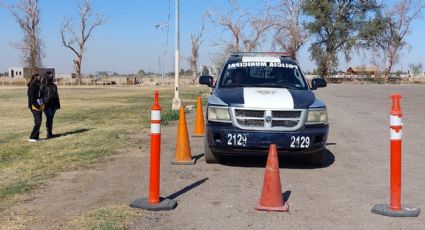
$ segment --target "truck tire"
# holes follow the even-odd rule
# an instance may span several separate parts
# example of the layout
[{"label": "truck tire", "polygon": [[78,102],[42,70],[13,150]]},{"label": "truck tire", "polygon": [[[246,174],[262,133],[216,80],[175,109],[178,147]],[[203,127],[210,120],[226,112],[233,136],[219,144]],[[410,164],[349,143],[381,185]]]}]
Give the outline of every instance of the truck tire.
[{"label": "truck tire", "polygon": [[205,160],[207,164],[214,164],[219,163],[220,159],[219,160],[219,156],[215,155],[211,150],[208,144],[206,137],[204,139],[204,154]]},{"label": "truck tire", "polygon": [[313,153],[307,156],[307,159],[310,164],[316,166],[324,166],[326,162],[326,149],[323,149],[323,150]]}]

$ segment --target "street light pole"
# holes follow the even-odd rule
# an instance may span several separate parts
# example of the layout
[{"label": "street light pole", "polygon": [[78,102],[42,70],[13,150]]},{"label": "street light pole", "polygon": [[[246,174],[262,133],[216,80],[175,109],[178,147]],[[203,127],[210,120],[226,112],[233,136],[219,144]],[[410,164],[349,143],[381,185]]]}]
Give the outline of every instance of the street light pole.
[{"label": "street light pole", "polygon": [[174,98],[172,104],[172,110],[179,110],[181,105],[181,101],[179,97],[179,73],[180,69],[179,64],[179,0],[175,0],[176,5],[175,8],[175,28],[176,32],[175,45],[175,93]]},{"label": "street light pole", "polygon": [[[163,41],[162,35],[161,37],[162,50],[163,56],[162,61],[161,63],[161,58],[159,58],[160,67],[160,71],[162,71],[162,82],[161,84],[163,87],[164,83],[164,72],[165,58],[167,54],[167,50],[166,48],[167,44]],[[168,24],[166,23],[162,24],[156,24],[155,27],[156,29],[160,29],[162,31],[166,29],[168,29]],[[168,34],[167,35],[168,37]]]}]

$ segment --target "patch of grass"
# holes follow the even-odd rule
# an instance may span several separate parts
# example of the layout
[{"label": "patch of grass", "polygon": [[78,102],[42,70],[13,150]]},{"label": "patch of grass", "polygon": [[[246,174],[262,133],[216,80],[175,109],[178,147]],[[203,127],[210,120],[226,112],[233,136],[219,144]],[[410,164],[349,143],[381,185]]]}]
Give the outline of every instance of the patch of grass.
[{"label": "patch of grass", "polygon": [[10,186],[0,188],[0,198],[2,198],[12,195],[25,193],[32,190],[30,189],[33,189],[33,185],[27,181],[20,181],[15,183],[8,185]]},{"label": "patch of grass", "polygon": [[[59,137],[34,143],[28,143],[28,137],[33,125],[33,118],[27,107],[26,88],[0,88],[0,112],[2,119],[0,126],[0,215],[7,210],[15,203],[21,201],[23,196],[36,188],[47,179],[53,177],[59,172],[67,171],[87,167],[104,157],[115,154],[121,149],[130,148],[137,146],[137,140],[131,138],[132,134],[149,127],[150,111],[153,101],[153,89],[130,88],[60,88],[59,93],[61,97],[61,109],[56,112],[53,130]],[[160,102],[166,123],[176,118],[175,113],[170,111],[173,94],[172,88],[160,89]],[[200,88],[184,88],[182,98],[183,103],[195,100]],[[43,115],[43,124],[40,137],[46,136],[44,125],[45,119]]]},{"label": "patch of grass", "polygon": [[169,110],[171,111],[168,111],[162,115],[161,122],[162,125],[167,125],[169,122],[174,121],[179,119],[179,111],[175,110],[177,111]]},{"label": "patch of grass", "polygon": [[92,210],[87,213],[82,215],[71,221],[71,225],[72,224],[76,225],[85,229],[98,230],[129,229],[131,222],[136,218],[141,217],[141,213],[134,210],[126,206],[110,206]]}]

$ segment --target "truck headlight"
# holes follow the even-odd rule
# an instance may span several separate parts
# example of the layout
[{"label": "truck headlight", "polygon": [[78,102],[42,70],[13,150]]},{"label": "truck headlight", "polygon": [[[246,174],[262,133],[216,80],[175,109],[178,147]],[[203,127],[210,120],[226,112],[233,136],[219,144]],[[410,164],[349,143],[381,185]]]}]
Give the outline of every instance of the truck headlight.
[{"label": "truck headlight", "polygon": [[231,122],[229,111],[229,108],[227,107],[223,107],[209,106],[208,109],[208,119],[209,121],[222,122]]},{"label": "truck headlight", "polygon": [[324,109],[316,110],[309,110],[308,114],[307,123],[308,124],[326,124],[328,121],[327,115],[327,111],[328,110]]}]

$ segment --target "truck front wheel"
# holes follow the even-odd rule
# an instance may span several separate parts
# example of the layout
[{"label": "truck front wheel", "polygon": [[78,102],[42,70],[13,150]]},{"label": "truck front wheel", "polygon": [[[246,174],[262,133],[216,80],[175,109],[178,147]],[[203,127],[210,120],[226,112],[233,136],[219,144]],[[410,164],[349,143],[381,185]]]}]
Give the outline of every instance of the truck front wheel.
[{"label": "truck front wheel", "polygon": [[204,138],[204,154],[205,160],[207,164],[212,164],[219,163],[220,160],[218,155],[215,155],[211,150],[208,144],[207,138]]}]

